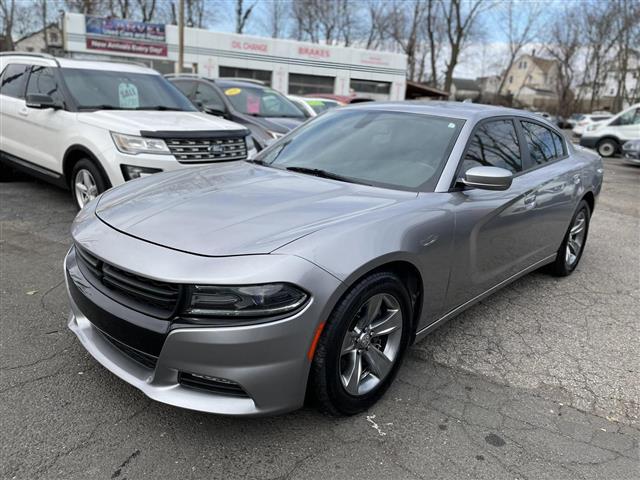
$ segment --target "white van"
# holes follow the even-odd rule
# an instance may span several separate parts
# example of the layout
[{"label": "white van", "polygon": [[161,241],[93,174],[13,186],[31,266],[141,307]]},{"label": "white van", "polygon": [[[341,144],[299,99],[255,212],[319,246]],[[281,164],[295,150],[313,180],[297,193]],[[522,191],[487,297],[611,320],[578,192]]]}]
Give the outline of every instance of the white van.
[{"label": "white van", "polygon": [[621,146],[627,141],[640,139],[640,102],[621,112],[610,119],[587,127],[580,140],[580,145],[594,149],[603,157],[610,157],[617,153],[621,152]]}]

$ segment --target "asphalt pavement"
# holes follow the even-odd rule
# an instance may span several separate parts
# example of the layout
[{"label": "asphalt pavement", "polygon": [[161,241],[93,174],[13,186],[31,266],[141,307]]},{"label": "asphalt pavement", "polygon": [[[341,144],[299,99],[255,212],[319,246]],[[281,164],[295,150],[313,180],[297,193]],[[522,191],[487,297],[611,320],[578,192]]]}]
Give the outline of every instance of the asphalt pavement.
[{"label": "asphalt pavement", "polygon": [[368,412],[349,418],[328,418],[309,408],[278,417],[254,419],[227,418],[183,410],[155,403],[102,368],[84,350],[66,327],[68,310],[61,263],[70,244],[69,225],[75,213],[68,193],[26,177],[0,185],[0,382],[1,478],[52,479],[342,479],[640,479],[640,320],[640,169],[615,159],[605,161],[605,187],[597,205],[584,257],[573,276],[559,280],[538,271],[520,280],[459,316],[412,348],[395,384],[381,401]]}]

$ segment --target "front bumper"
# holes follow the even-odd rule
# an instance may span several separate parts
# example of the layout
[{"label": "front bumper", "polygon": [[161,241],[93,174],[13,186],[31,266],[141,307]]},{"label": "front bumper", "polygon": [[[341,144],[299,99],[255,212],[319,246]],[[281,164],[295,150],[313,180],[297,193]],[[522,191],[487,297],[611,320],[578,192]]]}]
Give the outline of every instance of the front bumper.
[{"label": "front bumper", "polygon": [[[253,416],[278,414],[298,408],[303,405],[310,362],[307,355],[318,325],[328,314],[336,296],[341,294],[341,283],[323,270],[297,257],[286,257],[287,267],[278,273],[269,267],[260,269],[261,257],[271,266],[276,265],[268,257],[278,257],[281,264],[285,256],[275,255],[255,256],[249,264],[245,258],[238,257],[237,270],[230,275],[238,275],[244,267],[253,264],[253,272],[269,271],[280,280],[285,278],[313,293],[310,301],[302,310],[286,318],[256,325],[215,327],[166,325],[166,332],[157,327],[157,320],[129,309],[107,296],[92,285],[83,275],[72,247],[65,260],[65,274],[71,307],[69,326],[89,353],[104,367],[154,400],[184,408],[217,414]],[[175,265],[179,256],[193,256],[155,246],[120,234],[124,249],[138,242],[144,246],[138,256],[146,257],[162,251],[164,255],[151,262],[147,259],[130,265],[134,272],[151,276],[153,272],[139,272],[141,264],[161,266]],[[192,374],[231,381],[240,386],[246,396],[232,396],[194,388],[181,383],[179,374]],[[117,345],[124,342],[130,351],[150,353],[143,343],[136,343],[141,337],[157,335],[159,330],[163,338],[153,366],[145,365]],[[234,260],[227,258],[202,258],[204,271],[228,272]],[[107,241],[92,245],[93,252],[105,261],[114,262],[105,257],[111,242]],[[104,322],[106,316],[110,316],[113,328]],[[217,281],[224,282],[224,274],[220,274]],[[172,280],[167,271],[160,273]],[[260,283],[265,279],[257,278],[255,283]],[[175,276],[183,275],[175,269]]]}]

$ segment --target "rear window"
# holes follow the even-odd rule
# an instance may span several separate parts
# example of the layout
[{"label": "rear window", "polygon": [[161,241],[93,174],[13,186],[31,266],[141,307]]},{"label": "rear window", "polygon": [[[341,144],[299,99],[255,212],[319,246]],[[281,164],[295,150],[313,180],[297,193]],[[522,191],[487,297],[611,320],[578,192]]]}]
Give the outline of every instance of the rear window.
[{"label": "rear window", "polygon": [[0,94],[11,97],[24,99],[28,65],[20,64],[9,64],[4,70],[1,77]]},{"label": "rear window", "polygon": [[523,132],[531,159],[535,164],[540,165],[555,160],[564,156],[564,147],[562,139],[556,133],[545,127],[531,122],[522,121]]}]

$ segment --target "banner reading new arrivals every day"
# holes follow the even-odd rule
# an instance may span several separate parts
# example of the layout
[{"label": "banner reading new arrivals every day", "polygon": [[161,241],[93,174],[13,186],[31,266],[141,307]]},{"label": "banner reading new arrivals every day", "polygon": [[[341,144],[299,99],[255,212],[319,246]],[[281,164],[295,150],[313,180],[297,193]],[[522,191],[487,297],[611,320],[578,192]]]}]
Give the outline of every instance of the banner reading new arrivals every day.
[{"label": "banner reading new arrivals every day", "polygon": [[167,56],[167,50],[165,28],[165,24],[155,24],[112,18],[85,16],[86,35],[86,45],[87,49],[156,56]]}]

